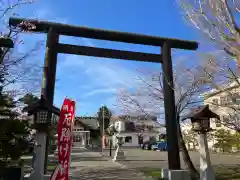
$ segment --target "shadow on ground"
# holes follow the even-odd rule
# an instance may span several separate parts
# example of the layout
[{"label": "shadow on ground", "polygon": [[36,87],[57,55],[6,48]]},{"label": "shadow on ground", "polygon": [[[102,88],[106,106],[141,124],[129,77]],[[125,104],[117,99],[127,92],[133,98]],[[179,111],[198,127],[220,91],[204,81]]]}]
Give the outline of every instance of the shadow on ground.
[{"label": "shadow on ground", "polygon": [[228,166],[220,165],[216,165],[218,166],[214,166],[214,170],[216,174],[216,180],[240,180],[240,167],[239,165],[233,166]]},{"label": "shadow on ground", "polygon": [[84,169],[78,170],[77,169],[72,172],[72,176],[74,176],[70,179],[75,180],[98,180],[107,180],[105,179],[112,180],[130,180],[128,179],[135,180],[152,180],[152,178],[143,176],[143,174],[133,169],[117,168],[119,169],[113,168],[110,168],[106,169],[94,169],[90,170],[88,169],[85,171]]},{"label": "shadow on ground", "polygon": [[[216,180],[240,180],[240,166],[235,165],[235,166],[217,165],[218,166],[213,166],[216,177]],[[151,176],[155,178],[153,179],[161,179],[161,169],[157,168],[142,167],[140,168],[136,168],[137,170],[141,172],[147,176]]]},{"label": "shadow on ground", "polygon": [[125,161],[129,161],[133,162],[137,161],[142,162],[146,162],[159,161],[159,162],[162,161],[166,161],[164,160],[153,160],[145,159],[147,160],[141,159],[133,159],[135,160],[127,159],[123,159],[121,160],[122,159],[118,160],[118,162]]}]

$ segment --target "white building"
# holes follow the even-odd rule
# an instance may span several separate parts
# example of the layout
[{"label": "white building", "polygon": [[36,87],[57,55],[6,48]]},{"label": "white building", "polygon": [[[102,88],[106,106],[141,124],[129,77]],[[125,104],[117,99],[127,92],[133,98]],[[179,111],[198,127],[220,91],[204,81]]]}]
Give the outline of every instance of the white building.
[{"label": "white building", "polygon": [[[165,130],[159,122],[158,124],[156,117],[150,116],[126,116],[127,118],[123,120],[120,121],[122,121],[121,126],[121,132],[119,135],[120,138],[121,136],[124,143],[123,146],[128,147],[139,147],[140,143],[140,134],[143,138],[143,142],[147,141],[151,138],[153,138],[157,140],[159,140],[159,135],[166,132],[165,131]],[[113,137],[113,144],[115,143],[116,139],[117,138]],[[120,119],[122,119],[121,116]]]},{"label": "white building", "polygon": [[230,124],[224,124],[224,122],[229,122],[233,120],[231,116],[232,114],[233,116],[234,112],[233,108],[235,108],[240,109],[240,86],[235,83],[231,83],[230,85],[225,88],[220,89],[222,90],[218,90],[214,89],[209,92],[204,93],[202,96],[204,99],[204,105],[208,104],[210,109],[211,110],[220,116],[220,121],[218,120],[211,120],[211,127],[216,130],[221,129],[228,130],[232,133],[235,133],[234,127],[231,127]]}]

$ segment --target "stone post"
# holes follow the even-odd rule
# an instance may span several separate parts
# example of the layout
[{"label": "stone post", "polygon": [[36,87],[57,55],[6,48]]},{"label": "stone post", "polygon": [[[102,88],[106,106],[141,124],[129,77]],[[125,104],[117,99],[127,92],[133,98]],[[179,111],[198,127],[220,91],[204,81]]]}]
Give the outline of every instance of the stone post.
[{"label": "stone post", "polygon": [[200,180],[214,180],[215,178],[214,172],[212,166],[211,167],[211,162],[209,152],[207,140],[207,133],[205,132],[200,132],[199,137],[199,142],[200,160]]}]

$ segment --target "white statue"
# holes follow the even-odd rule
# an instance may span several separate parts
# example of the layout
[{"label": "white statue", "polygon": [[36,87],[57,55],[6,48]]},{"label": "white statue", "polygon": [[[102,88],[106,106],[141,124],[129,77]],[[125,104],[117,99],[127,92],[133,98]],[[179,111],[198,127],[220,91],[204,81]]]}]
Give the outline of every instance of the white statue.
[{"label": "white statue", "polygon": [[115,153],[115,154],[112,160],[115,161],[116,161],[119,149],[119,148],[122,144],[122,141],[121,141],[119,136],[121,131],[122,123],[120,120],[117,120],[115,121],[111,124],[110,125],[108,129],[110,135],[112,135],[116,137],[116,141],[114,145],[113,143],[113,146],[117,147]]}]

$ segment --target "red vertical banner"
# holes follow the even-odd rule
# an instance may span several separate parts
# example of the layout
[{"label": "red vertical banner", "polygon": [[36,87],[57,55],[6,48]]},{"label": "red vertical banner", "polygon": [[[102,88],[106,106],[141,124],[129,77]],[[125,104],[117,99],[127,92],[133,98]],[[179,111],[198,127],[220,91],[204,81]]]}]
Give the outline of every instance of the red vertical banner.
[{"label": "red vertical banner", "polygon": [[75,101],[65,98],[63,104],[61,108],[60,116],[58,124],[58,140],[57,138],[58,145],[57,143],[58,151],[58,165],[55,170],[51,176],[50,180],[68,180],[69,178],[70,157],[71,156],[72,140],[73,142],[72,135],[73,125],[75,114]]}]

